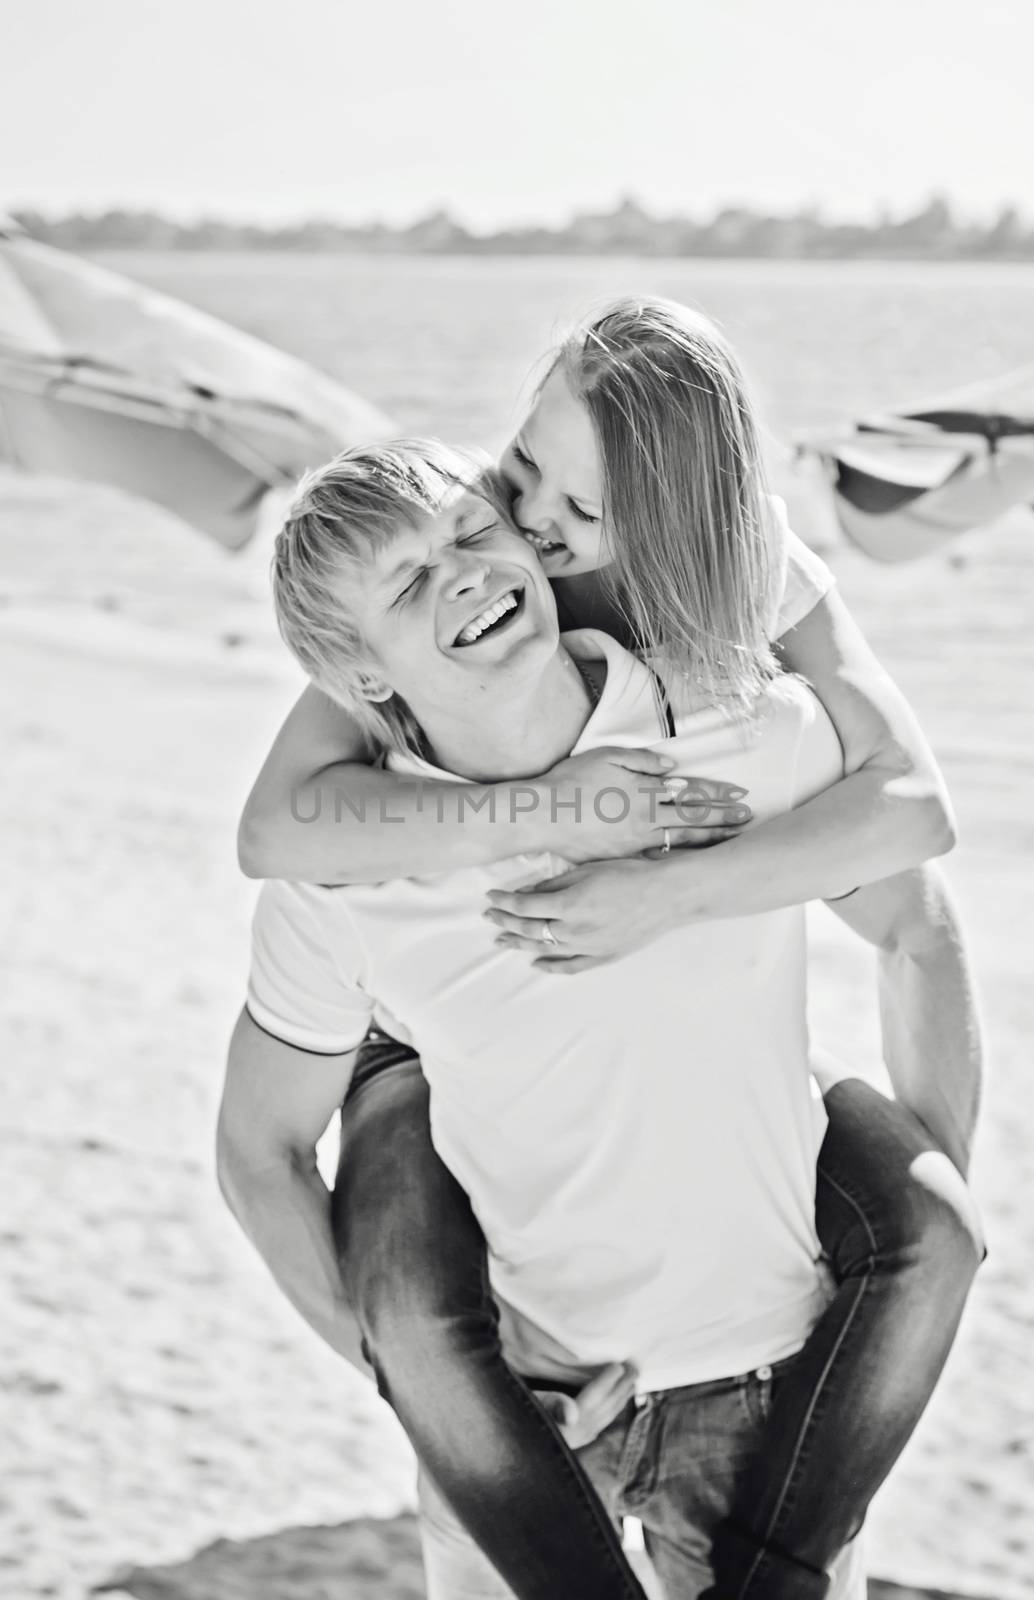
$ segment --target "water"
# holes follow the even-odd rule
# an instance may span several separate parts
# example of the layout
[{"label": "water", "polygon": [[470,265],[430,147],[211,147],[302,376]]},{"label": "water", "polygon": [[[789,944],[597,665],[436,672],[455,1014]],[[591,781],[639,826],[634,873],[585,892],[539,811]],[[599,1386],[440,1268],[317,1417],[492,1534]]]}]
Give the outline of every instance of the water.
[{"label": "water", "polygon": [[104,263],[192,303],[322,367],[384,408],[406,432],[434,432],[458,443],[499,444],[516,422],[536,363],[572,319],[609,297],[626,292],[656,292],[695,304],[719,320],[741,352],[776,437],[882,407],[905,404],[1034,361],[1034,264],[733,262],[606,258],[371,257],[110,253]]}]

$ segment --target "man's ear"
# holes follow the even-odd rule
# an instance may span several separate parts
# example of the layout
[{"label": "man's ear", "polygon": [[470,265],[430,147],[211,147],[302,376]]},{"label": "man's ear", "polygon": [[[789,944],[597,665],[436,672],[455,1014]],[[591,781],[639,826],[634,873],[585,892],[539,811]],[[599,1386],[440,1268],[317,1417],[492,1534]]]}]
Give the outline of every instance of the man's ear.
[{"label": "man's ear", "polygon": [[384,702],[392,698],[394,692],[372,668],[362,670],[359,675],[358,682],[358,689],[362,697],[373,703],[379,703]]}]

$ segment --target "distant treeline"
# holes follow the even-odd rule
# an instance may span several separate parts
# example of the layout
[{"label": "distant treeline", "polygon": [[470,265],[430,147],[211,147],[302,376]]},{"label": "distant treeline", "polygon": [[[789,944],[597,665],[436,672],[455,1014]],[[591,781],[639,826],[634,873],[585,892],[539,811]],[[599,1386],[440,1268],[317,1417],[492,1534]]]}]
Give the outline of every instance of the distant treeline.
[{"label": "distant treeline", "polygon": [[993,222],[986,226],[957,220],[948,201],[939,195],[909,216],[882,215],[868,223],[829,222],[809,208],[789,215],[772,215],[745,207],[724,207],[707,221],[650,215],[636,200],[626,199],[609,212],[578,214],[562,227],[523,226],[486,233],[472,233],[445,210],[436,210],[407,226],[393,227],[377,222],[357,226],[318,218],[284,227],[208,219],[187,224],[147,211],[119,210],[48,217],[26,208],[12,214],[32,237],[73,250],[107,249],[449,254],[607,254],[729,258],[1034,259],[1034,231],[1011,205],[1003,207]]}]

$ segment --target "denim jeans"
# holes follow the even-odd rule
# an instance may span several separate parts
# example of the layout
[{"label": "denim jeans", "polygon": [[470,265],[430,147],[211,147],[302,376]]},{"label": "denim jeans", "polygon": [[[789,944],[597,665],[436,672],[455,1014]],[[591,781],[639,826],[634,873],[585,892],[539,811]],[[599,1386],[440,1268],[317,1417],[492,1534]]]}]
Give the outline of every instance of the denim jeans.
[{"label": "denim jeans", "polygon": [[[665,1600],[698,1600],[714,1581],[710,1554],[715,1535],[736,1500],[738,1485],[762,1447],[773,1398],[792,1370],[792,1362],[742,1376],[653,1394],[630,1406],[591,1444],[578,1452],[580,1463],[616,1524],[625,1516],[635,1516],[642,1523],[646,1552]],[[463,1528],[425,1471],[420,1474],[419,1519],[429,1600],[512,1600],[513,1593]],[[864,1563],[859,1539],[839,1555],[831,1577],[830,1600],[865,1600]]]},{"label": "denim jeans", "polygon": [[[591,1486],[592,1450],[577,1461],[524,1382],[505,1362],[488,1278],[484,1240],[465,1194],[439,1159],[430,1140],[427,1085],[411,1052],[381,1037],[364,1045],[342,1119],[341,1158],[332,1209],[344,1286],[359,1320],[381,1392],[395,1410],[434,1489],[520,1600],[607,1600],[644,1594],[621,1549],[613,1521]],[[854,1079],[837,1085],[828,1095],[829,1129],[820,1154],[816,1214],[819,1236],[836,1280],[836,1292],[801,1351],[758,1405],[753,1446],[738,1462],[732,1490],[707,1530],[714,1600],[818,1600],[829,1593],[829,1573],[922,1414],[949,1351],[982,1248],[967,1188],[910,1113]]]}]

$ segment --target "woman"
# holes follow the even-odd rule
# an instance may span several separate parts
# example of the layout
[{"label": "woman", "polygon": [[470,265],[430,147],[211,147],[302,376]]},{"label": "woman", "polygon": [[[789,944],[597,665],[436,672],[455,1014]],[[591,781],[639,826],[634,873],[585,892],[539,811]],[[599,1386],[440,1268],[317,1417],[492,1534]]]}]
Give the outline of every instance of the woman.
[{"label": "woman", "polygon": [[[605,627],[631,646],[660,658],[690,704],[718,704],[734,717],[780,667],[768,639],[775,635],[784,667],[807,674],[841,734],[848,778],[794,813],[728,838],[743,808],[714,807],[723,844],[701,855],[670,848],[705,840],[699,829],[679,830],[640,795],[623,830],[535,818],[526,829],[430,826],[415,797],[390,774],[361,764],[371,753],[339,710],[309,690],[286,723],[255,788],[242,827],[242,861],[252,873],[332,883],[424,874],[542,846],[540,829],[550,827],[548,848],[572,860],[593,860],[538,893],[492,897],[501,941],[527,950],[561,977],[650,941],[676,918],[727,917],[850,892],[949,848],[952,830],[938,774],[911,716],[854,631],[820,564],[793,549],[764,491],[754,422],[733,354],[706,321],[663,301],[619,304],[564,346],[503,466],[514,496],[514,515],[540,553],[568,621]],[[435,1156],[426,1133],[426,1091],[409,1053],[382,1039],[366,1046],[345,1111],[336,1215],[343,1269],[382,1386],[447,1498],[518,1595],[631,1593],[636,1591],[559,1441],[500,1358],[494,1307],[485,1288],[483,1243],[464,1198]],[[818,1231],[839,1280],[837,1294],[771,1400],[764,1481],[749,1483],[715,1555],[724,1593],[803,1592],[860,1524],[867,1504],[918,1418],[948,1349],[977,1257],[965,1222],[927,1205],[910,1172],[921,1142],[906,1115],[858,1086],[840,1085],[829,1097],[830,1130],[820,1163]],[[477,1392],[484,1431],[451,1429],[446,1397],[457,1383]],[[562,782],[607,780],[608,756],[597,753],[552,774]],[[394,1249],[416,1233],[422,1247],[406,1252],[404,1325],[386,1288],[401,1271]],[[407,1185],[385,1185],[383,1151],[408,1140]],[[369,797],[388,798],[405,829],[357,821]],[[478,1470],[488,1433],[510,1468],[488,1484]],[[346,787],[354,821],[315,806],[325,791]],[[549,1534],[563,1518],[564,1548]]]}]

